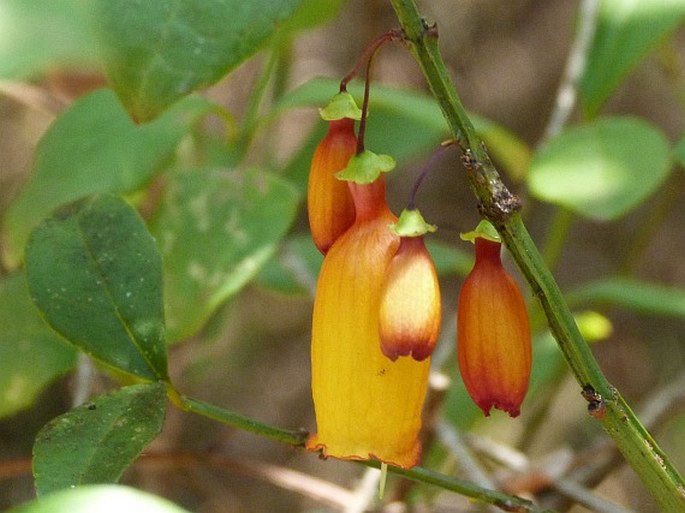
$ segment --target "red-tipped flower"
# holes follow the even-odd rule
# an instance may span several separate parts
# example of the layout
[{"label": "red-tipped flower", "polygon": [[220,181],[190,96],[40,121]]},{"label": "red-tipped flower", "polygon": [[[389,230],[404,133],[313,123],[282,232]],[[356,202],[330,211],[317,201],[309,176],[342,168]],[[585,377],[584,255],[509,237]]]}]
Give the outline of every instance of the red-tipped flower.
[{"label": "red-tipped flower", "polygon": [[356,151],[357,141],[354,131],[354,120],[359,119],[360,113],[349,93],[339,93],[321,112],[321,117],[329,122],[329,131],[316,149],[311,163],[308,186],[308,212],[311,234],[317,247],[324,255],[336,239],[341,235],[353,224],[355,217],[354,204],[346,182],[336,179],[335,174],[344,169]]},{"label": "red-tipped flower", "polygon": [[466,279],[460,293],[458,307],[457,337],[458,357],[462,378],[471,397],[487,416],[492,407],[508,412],[511,417],[519,416],[521,404],[527,391],[531,368],[531,335],[526,307],[519,288],[503,267],[500,258],[501,242],[491,225],[482,223],[477,230],[466,237],[474,241],[476,249],[476,261],[474,267]]},{"label": "red-tipped flower", "polygon": [[441,302],[438,278],[432,259],[425,246],[423,235],[428,231],[433,231],[435,227],[427,225],[417,210],[404,210],[393,230],[401,236],[399,248],[387,268],[382,291],[379,321],[379,330],[382,353],[394,361],[400,356],[410,356],[418,361],[424,360],[433,352],[438,337],[441,318]]}]

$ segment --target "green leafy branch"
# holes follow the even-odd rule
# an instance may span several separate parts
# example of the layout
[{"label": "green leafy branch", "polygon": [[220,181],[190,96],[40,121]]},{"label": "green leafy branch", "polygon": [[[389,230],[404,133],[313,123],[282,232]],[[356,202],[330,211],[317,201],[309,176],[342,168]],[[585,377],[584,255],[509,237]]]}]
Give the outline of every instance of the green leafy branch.
[{"label": "green leafy branch", "polygon": [[[98,195],[71,205],[41,223],[32,235],[26,249],[27,279],[33,299],[50,325],[76,347],[92,356],[127,381],[138,382],[80,406],[51,421],[39,432],[34,449],[34,468],[38,494],[44,494],[76,485],[115,481],[163,427],[166,396],[178,408],[281,443],[302,448],[308,433],[282,429],[179,393],[169,381],[162,304],[162,265],[156,245],[137,212],[120,198],[109,195]],[[539,510],[529,501],[420,468],[410,470],[390,469],[394,473],[416,481],[434,485],[512,511],[535,512]],[[127,451],[119,450],[126,439]]]}]

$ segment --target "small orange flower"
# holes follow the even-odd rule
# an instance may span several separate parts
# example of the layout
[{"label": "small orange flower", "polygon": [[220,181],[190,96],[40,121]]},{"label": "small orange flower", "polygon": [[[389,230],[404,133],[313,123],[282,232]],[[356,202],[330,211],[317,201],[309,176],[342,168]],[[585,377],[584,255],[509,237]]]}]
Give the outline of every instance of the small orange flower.
[{"label": "small orange flower", "polygon": [[531,369],[531,335],[526,307],[519,288],[503,267],[500,258],[500,243],[481,233],[477,230],[472,236],[475,240],[476,254],[475,266],[464,282],[459,297],[457,331],[458,360],[463,380],[471,397],[487,416],[492,407],[508,412],[513,418],[519,415],[520,407],[527,391]]},{"label": "small orange flower", "polygon": [[356,151],[357,141],[354,131],[354,120],[349,117],[330,121],[328,132],[316,149],[311,163],[308,186],[308,212],[311,234],[317,247],[324,255],[336,239],[351,226],[355,218],[354,205],[346,182],[336,179],[335,174],[344,169]]},{"label": "small orange flower", "polygon": [[400,237],[389,229],[389,225],[397,220],[386,206],[384,180],[382,176],[367,184],[349,183],[356,209],[355,223],[337,239],[326,255],[320,272],[314,306],[312,336],[312,388],[318,431],[306,442],[309,450],[321,450],[324,456],[361,460],[376,458],[383,462],[405,468],[411,467],[418,462],[420,451],[419,433],[421,425],[421,412],[427,385],[430,358],[420,362],[407,357],[392,361],[381,352],[379,332],[379,317],[382,287],[386,271],[400,244]]},{"label": "small orange flower", "polygon": [[380,328],[381,350],[389,358],[394,361],[400,356],[410,356],[418,361],[424,360],[433,352],[439,333],[441,317],[441,302],[438,278],[432,259],[425,246],[423,233],[434,228],[426,225],[417,210],[404,210],[395,230],[399,234],[398,226],[409,216],[418,216],[423,225],[418,233],[401,237],[400,245],[387,270],[382,293],[380,312]]}]

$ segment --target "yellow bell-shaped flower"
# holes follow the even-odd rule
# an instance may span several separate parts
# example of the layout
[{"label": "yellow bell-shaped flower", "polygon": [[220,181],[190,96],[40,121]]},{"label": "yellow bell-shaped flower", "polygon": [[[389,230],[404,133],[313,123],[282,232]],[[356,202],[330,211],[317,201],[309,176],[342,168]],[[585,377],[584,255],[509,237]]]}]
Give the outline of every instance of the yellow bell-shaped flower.
[{"label": "yellow bell-shaped flower", "polygon": [[379,332],[379,314],[382,288],[386,271],[399,246],[400,238],[388,228],[397,220],[386,205],[384,177],[380,176],[370,184],[349,183],[356,211],[355,223],[337,239],[326,255],[319,276],[314,306],[312,336],[312,387],[318,432],[307,441],[309,450],[320,450],[324,456],[361,460],[374,458],[405,469],[417,464],[420,454],[419,432],[421,427],[421,412],[427,386],[430,358],[420,361],[405,357],[393,361],[382,353]]},{"label": "yellow bell-shaped flower", "polygon": [[434,263],[425,245],[423,235],[429,231],[434,231],[435,227],[426,223],[418,210],[408,209],[403,211],[398,222],[392,229],[401,237],[398,250],[390,262],[383,285],[380,312],[380,325],[381,351],[394,361],[400,356],[410,356],[416,360],[420,361],[430,356],[434,349],[439,334],[441,318],[441,302],[439,282]]}]

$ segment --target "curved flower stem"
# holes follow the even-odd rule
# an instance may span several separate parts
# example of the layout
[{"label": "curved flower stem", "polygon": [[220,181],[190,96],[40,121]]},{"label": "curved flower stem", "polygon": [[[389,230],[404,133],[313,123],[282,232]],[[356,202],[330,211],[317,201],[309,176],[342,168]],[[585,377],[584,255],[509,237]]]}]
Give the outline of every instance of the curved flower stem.
[{"label": "curved flower stem", "polygon": [[[504,511],[517,512],[543,513],[550,510],[542,510],[526,499],[487,489],[469,482],[447,476],[422,467],[414,467],[410,469],[403,469],[389,465],[388,472],[416,481],[437,486],[443,489],[455,492],[463,496],[478,500],[496,506]],[[380,462],[373,460],[359,462],[369,467],[380,468]]]},{"label": "curved flower stem", "polygon": [[197,414],[217,421],[227,425],[251,432],[269,439],[295,446],[304,446],[308,434],[303,431],[290,431],[260,422],[254,419],[240,415],[230,411],[190,397],[179,395],[173,401],[178,407],[184,411]]},{"label": "curved flower stem", "polygon": [[607,380],[598,365],[589,347],[582,337],[554,279],[527,231],[518,212],[520,206],[517,198],[511,194],[502,181],[465,111],[438,48],[436,27],[427,25],[421,16],[413,0],[390,0],[405,34],[405,39],[419,64],[453,134],[463,150],[463,160],[471,186],[477,196],[481,213],[496,226],[506,246],[540,302],[552,331],[566,360],[583,391],[583,396],[588,402],[589,410],[613,439],[617,446],[664,512],[679,512],[685,509],[685,483],[678,471],[643,426],[618,392]]},{"label": "curved flower stem", "polygon": [[[305,431],[292,431],[272,426],[191,397],[181,395],[172,388],[167,388],[168,397],[179,409],[206,417],[227,425],[250,432],[275,441],[298,447],[303,447],[308,435]],[[456,479],[419,467],[406,470],[388,466],[389,471],[415,481],[431,484],[450,491],[494,505],[506,511],[541,513],[530,501],[514,496],[480,487],[470,482]],[[359,463],[371,467],[380,468],[380,461],[364,461]]]}]

